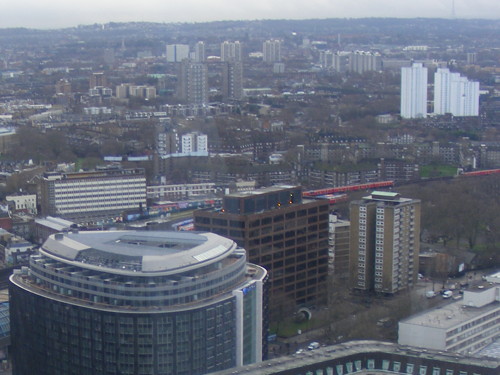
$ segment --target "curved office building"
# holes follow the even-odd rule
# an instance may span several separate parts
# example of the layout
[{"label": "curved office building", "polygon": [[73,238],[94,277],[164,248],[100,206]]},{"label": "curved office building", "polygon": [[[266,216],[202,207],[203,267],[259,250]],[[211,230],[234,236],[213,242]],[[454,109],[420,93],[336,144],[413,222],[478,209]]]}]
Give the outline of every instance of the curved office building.
[{"label": "curved office building", "polygon": [[12,275],[10,289],[12,353],[15,375],[43,374],[57,375],[110,374],[202,374],[263,360],[267,351],[264,334],[267,329],[265,291],[264,285],[267,275],[265,269],[247,263],[245,252],[229,239],[210,233],[112,231],[108,232],[81,232],[61,233],[50,236],[37,255],[31,257],[30,265]]}]

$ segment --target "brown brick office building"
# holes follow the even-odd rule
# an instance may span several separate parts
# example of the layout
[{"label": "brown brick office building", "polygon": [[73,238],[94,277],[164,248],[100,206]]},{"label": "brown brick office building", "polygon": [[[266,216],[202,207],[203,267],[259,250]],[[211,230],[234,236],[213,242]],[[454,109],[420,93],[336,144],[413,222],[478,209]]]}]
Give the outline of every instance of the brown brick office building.
[{"label": "brown brick office building", "polygon": [[327,299],[328,247],[328,228],[329,204],[327,200],[303,200],[301,186],[278,186],[251,192],[224,196],[223,210],[201,210],[194,212],[195,230],[214,232],[232,239],[248,251],[248,260],[264,267],[269,271],[270,281],[270,307],[272,308],[278,298],[284,298],[289,302],[295,302],[295,306],[308,306],[325,303]]}]

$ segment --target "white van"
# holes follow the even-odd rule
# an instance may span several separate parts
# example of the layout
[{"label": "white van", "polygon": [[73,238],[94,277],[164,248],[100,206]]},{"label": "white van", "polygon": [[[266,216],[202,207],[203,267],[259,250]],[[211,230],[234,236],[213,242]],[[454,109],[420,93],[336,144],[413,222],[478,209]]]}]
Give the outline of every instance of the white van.
[{"label": "white van", "polygon": [[311,342],[308,347],[308,350],[314,350],[320,348],[320,344],[317,342]]},{"label": "white van", "polygon": [[448,299],[452,297],[453,296],[453,292],[451,290],[447,290],[442,293],[443,300],[444,299]]}]

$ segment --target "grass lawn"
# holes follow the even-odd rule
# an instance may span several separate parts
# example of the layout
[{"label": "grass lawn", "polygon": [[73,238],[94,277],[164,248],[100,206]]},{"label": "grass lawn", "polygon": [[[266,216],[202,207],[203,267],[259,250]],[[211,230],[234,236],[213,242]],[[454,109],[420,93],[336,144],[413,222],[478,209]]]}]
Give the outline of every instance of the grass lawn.
[{"label": "grass lawn", "polygon": [[446,165],[426,165],[421,167],[421,169],[420,174],[422,178],[442,177],[455,176],[457,173],[457,167]]},{"label": "grass lawn", "polygon": [[279,325],[276,323],[272,324],[270,328],[270,332],[275,333],[280,337],[285,337],[283,338],[291,337],[297,335],[298,330],[305,332],[311,329],[315,329],[325,325],[324,320],[312,318],[311,320],[298,323],[292,320],[282,321]]}]

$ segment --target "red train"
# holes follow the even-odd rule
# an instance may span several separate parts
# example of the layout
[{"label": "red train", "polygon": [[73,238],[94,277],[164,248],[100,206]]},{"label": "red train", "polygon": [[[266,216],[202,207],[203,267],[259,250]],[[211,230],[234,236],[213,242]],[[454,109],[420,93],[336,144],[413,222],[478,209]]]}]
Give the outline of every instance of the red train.
[{"label": "red train", "polygon": [[385,187],[390,187],[394,186],[394,181],[382,181],[380,182],[376,182],[361,184],[345,186],[309,191],[303,192],[303,197],[316,197],[314,196],[333,194],[354,191],[362,190],[375,189]]},{"label": "red train", "polygon": [[484,170],[468,172],[461,173],[460,176],[479,176],[495,174],[500,173],[500,169],[492,169],[490,170]]}]

